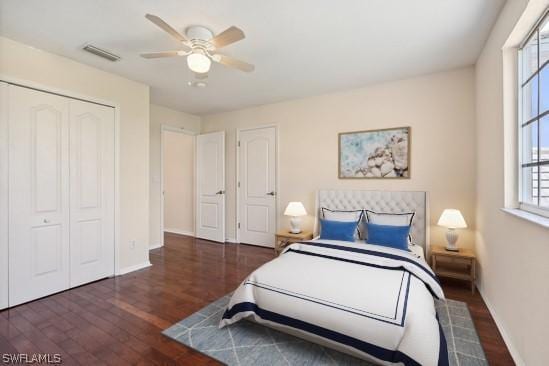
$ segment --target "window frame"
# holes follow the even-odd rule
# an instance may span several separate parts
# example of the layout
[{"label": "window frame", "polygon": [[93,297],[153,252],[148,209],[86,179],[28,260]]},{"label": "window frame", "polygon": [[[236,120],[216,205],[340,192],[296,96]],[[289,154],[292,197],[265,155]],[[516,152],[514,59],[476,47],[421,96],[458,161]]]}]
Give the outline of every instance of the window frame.
[{"label": "window frame", "polygon": [[[547,8],[520,45],[518,49],[517,76],[518,91],[517,96],[518,106],[517,125],[518,131],[517,135],[518,139],[518,203],[519,209],[528,212],[545,217],[549,217],[549,206],[540,206],[541,194],[542,166],[549,166],[549,160],[545,161],[540,161],[541,151],[540,152],[541,136],[540,122],[544,118],[549,118],[549,110],[540,113],[541,87],[541,73],[546,67],[549,71],[549,59],[544,62],[540,65],[541,56],[540,51],[540,39],[539,32],[545,21],[549,19],[549,8]],[[523,122],[523,91],[525,86],[535,78],[538,78],[537,87],[537,112],[527,120]],[[536,162],[525,162],[523,146],[523,133],[528,130],[527,126],[537,123],[537,148],[538,150]],[[523,188],[524,182],[523,177],[525,169],[529,167],[537,167],[537,204],[533,204],[525,201],[524,197],[525,193]],[[537,37],[536,44],[537,49],[536,53],[537,61],[537,66],[535,71],[528,75],[523,75],[524,71],[523,64],[523,49],[530,43],[534,36]]]}]

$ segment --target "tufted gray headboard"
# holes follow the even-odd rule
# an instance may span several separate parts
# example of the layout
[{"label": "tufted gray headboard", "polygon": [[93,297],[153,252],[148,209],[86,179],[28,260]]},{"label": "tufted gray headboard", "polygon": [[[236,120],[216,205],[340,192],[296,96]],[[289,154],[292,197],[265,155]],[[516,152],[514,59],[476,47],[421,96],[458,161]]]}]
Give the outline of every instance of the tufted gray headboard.
[{"label": "tufted gray headboard", "polygon": [[320,211],[321,207],[325,207],[334,210],[349,210],[366,209],[377,212],[392,213],[415,212],[411,230],[411,234],[415,244],[422,246],[425,252],[428,253],[429,239],[428,224],[428,213],[427,196],[426,192],[416,191],[379,191],[357,190],[317,190],[315,214],[314,233],[315,237],[318,235]]}]

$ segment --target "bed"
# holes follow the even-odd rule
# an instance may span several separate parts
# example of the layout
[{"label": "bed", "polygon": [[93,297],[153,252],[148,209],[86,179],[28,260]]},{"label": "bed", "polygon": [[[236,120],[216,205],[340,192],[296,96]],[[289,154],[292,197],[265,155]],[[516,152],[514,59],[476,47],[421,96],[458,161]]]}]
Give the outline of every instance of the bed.
[{"label": "bed", "polygon": [[423,258],[428,248],[426,192],[347,191],[337,190],[324,190],[317,193],[317,217],[322,206],[338,210],[368,209],[386,213],[415,212],[411,232],[413,243],[408,251],[358,242],[319,239],[290,245],[276,258],[254,271],[235,291],[220,322],[220,328],[246,318],[247,319],[375,363],[385,365],[448,365],[446,341],[436,315],[433,298],[443,299],[444,295],[436,277]]}]

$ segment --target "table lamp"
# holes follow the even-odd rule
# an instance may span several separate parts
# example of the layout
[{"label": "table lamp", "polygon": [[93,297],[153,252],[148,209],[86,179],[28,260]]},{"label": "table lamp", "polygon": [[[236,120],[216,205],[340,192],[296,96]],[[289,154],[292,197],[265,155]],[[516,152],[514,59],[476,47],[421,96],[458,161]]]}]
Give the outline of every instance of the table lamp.
[{"label": "table lamp", "polygon": [[446,235],[447,244],[445,249],[449,251],[459,251],[456,243],[458,239],[458,234],[455,229],[459,229],[468,227],[460,211],[456,209],[445,209],[439,219],[438,225],[448,228]]},{"label": "table lamp", "polygon": [[291,216],[290,223],[291,228],[290,232],[296,234],[300,233],[301,231],[300,225],[301,221],[301,216],[308,215],[302,203],[300,202],[290,202],[287,206],[284,213],[285,216]]}]

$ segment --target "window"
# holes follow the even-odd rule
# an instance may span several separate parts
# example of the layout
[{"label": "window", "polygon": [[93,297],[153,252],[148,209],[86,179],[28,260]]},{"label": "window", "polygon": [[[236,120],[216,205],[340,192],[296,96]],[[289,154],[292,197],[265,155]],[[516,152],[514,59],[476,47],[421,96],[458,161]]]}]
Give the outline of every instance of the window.
[{"label": "window", "polygon": [[534,212],[549,217],[549,15],[547,11],[520,48],[519,53],[519,142],[520,149],[519,165],[519,200],[521,209]]}]

